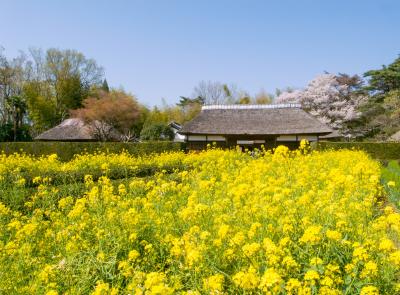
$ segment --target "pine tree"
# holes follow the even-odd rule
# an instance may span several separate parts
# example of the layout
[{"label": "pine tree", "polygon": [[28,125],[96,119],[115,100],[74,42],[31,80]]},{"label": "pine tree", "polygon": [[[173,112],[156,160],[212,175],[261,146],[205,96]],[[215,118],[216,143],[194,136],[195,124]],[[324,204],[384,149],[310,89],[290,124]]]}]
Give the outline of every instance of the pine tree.
[{"label": "pine tree", "polygon": [[110,90],[106,79],[103,80],[105,81],[103,81],[101,89],[105,91],[105,92],[109,92]]}]

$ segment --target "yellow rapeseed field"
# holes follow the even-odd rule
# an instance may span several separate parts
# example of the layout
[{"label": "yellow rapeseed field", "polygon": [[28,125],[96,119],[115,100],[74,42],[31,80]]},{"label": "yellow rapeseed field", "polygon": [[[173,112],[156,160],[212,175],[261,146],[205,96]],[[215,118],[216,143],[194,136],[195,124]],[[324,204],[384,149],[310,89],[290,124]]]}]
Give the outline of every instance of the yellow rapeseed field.
[{"label": "yellow rapeseed field", "polygon": [[104,154],[78,156],[69,163],[60,162],[55,155],[38,159],[23,155],[1,156],[0,169],[0,294],[364,294],[400,294],[400,252],[399,248],[400,216],[386,201],[380,182],[380,166],[363,152],[347,151],[308,152],[305,144],[298,151],[290,152],[283,145],[273,152],[251,154],[213,149],[195,154],[171,153],[139,158],[123,153],[118,155]]}]

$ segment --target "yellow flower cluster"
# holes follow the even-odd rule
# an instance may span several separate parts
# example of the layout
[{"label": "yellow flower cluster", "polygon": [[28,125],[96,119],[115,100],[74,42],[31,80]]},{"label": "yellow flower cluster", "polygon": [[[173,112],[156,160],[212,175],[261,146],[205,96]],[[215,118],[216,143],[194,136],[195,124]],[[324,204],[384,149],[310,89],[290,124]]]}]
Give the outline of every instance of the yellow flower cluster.
[{"label": "yellow flower cluster", "polygon": [[118,154],[109,154],[102,152],[103,153],[77,155],[69,162],[58,161],[57,154],[35,158],[25,154],[14,154],[8,157],[5,153],[0,154],[0,185],[9,183],[20,186],[31,185],[36,186],[44,181],[48,183],[59,184],[72,183],[77,180],[81,180],[86,176],[90,175],[91,179],[106,175],[112,179],[142,175],[158,171],[171,171],[175,169],[183,170],[191,165],[183,153],[165,153],[157,155],[141,156],[135,157],[126,152]]},{"label": "yellow flower cluster", "polygon": [[[380,166],[363,152],[343,151],[309,152],[308,146],[303,143],[300,150],[292,152],[284,147],[277,148],[275,152],[245,153],[215,149],[193,154],[168,153],[150,157],[133,157],[123,153],[119,155],[105,154],[83,155],[65,163],[58,161],[56,156],[33,159],[25,155],[1,156],[0,172],[3,195],[0,200],[0,294],[12,294],[264,294],[395,294],[399,292],[400,251],[398,245],[400,234],[400,214],[385,202],[383,191],[379,183]],[[11,196],[23,197],[23,204],[17,203]]]}]

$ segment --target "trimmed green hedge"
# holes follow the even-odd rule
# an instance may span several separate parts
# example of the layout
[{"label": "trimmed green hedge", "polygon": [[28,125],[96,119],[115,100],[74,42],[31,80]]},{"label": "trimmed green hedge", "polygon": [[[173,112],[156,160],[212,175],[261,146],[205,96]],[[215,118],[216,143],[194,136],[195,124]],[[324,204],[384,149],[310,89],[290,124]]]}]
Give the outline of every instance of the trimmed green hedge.
[{"label": "trimmed green hedge", "polygon": [[23,152],[30,155],[37,156],[57,154],[59,159],[63,161],[71,160],[75,154],[102,152],[118,153],[124,150],[133,155],[144,155],[154,153],[159,153],[167,151],[178,151],[183,149],[183,144],[174,142],[162,141],[158,141],[156,142],[128,143],[118,142],[0,142],[0,152],[3,152],[7,154],[19,153]]},{"label": "trimmed green hedge", "polygon": [[317,150],[325,150],[332,149],[336,150],[341,149],[350,149],[363,150],[369,154],[376,159],[383,160],[400,159],[400,143],[390,142],[313,142],[312,147]]}]

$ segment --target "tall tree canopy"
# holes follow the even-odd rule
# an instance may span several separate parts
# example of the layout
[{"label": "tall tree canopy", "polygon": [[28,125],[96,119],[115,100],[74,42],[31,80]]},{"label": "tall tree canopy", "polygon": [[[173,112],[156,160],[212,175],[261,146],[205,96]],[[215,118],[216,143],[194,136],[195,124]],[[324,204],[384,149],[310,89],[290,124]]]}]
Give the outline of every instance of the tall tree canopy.
[{"label": "tall tree canopy", "polygon": [[27,77],[25,69],[27,64],[26,57],[22,52],[18,57],[11,59],[7,59],[3,52],[4,48],[0,48],[0,135],[0,140],[23,140],[30,139],[26,132],[27,112],[27,107],[23,91],[24,83]]},{"label": "tall tree canopy", "polygon": [[48,49],[45,53],[41,50],[30,49],[30,56],[31,60],[28,64],[27,71],[28,79],[24,86],[25,94],[30,116],[35,128],[38,132],[51,127],[67,117],[70,109],[76,109],[82,106],[82,101],[91,94],[92,90],[101,86],[103,79],[103,69],[92,59],[88,59],[81,53],[74,50],[70,50]]},{"label": "tall tree canopy", "polygon": [[400,105],[400,56],[394,62],[387,66],[383,66],[381,69],[368,71],[364,75],[369,82],[365,88],[370,94],[370,98],[363,108],[364,120],[370,131],[370,136],[373,136],[378,139],[385,139],[394,133],[400,130],[400,120],[397,109]]},{"label": "tall tree canopy", "polygon": [[368,80],[368,86],[365,88],[370,91],[372,95],[382,97],[387,93],[391,91],[400,89],[400,56],[394,62],[387,66],[382,66],[382,69],[374,70],[367,71],[364,75]]}]

